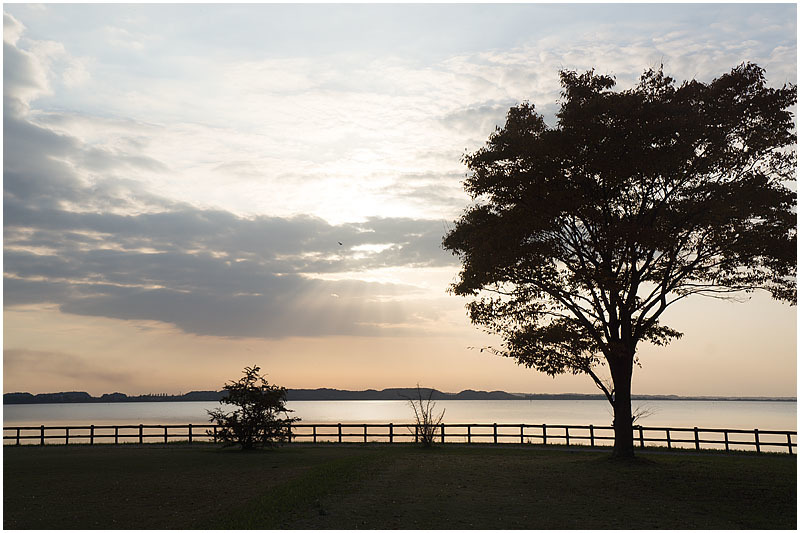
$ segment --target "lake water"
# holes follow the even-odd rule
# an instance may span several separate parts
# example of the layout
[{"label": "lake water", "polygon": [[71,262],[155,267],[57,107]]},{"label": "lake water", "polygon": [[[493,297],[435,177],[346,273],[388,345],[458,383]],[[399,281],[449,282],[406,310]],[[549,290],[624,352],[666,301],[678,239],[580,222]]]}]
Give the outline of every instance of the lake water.
[{"label": "lake water", "polygon": [[[3,426],[170,424],[209,424],[206,411],[220,406],[217,402],[139,402],[127,403],[3,405]],[[773,430],[797,430],[797,402],[759,401],[671,401],[634,401],[634,407],[648,412],[637,422],[644,426],[692,427]],[[443,400],[436,402],[437,410],[445,409],[444,423],[465,423],[597,425],[610,425],[613,417],[609,403],[602,400],[490,400]],[[413,422],[413,414],[407,402],[392,400],[358,400],[354,401],[291,401],[286,404],[305,423],[390,423],[400,424]]]}]

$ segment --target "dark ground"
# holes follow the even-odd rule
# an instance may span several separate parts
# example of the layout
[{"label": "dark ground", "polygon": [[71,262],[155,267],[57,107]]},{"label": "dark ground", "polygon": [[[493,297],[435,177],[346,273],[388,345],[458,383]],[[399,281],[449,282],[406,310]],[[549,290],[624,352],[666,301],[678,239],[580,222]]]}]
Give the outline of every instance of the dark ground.
[{"label": "dark ground", "polygon": [[772,454],[643,454],[634,462],[614,462],[606,452],[515,446],[442,446],[427,450],[409,445],[321,446],[299,445],[247,453],[202,444],[138,445],[4,446],[4,528],[71,528],[138,529],[159,528],[424,529],[662,529],[797,529],[797,466],[795,456]]}]

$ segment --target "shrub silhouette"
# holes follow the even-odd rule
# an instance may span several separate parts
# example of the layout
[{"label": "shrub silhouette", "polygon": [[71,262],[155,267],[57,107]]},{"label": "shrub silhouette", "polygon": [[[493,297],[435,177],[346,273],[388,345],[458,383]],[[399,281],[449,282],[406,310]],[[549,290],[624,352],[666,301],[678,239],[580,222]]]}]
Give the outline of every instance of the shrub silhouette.
[{"label": "shrub silhouette", "polygon": [[275,445],[288,441],[291,435],[291,424],[301,419],[287,416],[290,411],[285,406],[287,392],[285,388],[269,384],[266,379],[259,374],[260,368],[254,365],[253,367],[245,367],[242,378],[224,385],[223,389],[228,392],[228,396],[221,399],[220,403],[238,407],[232,412],[227,412],[220,408],[207,411],[211,418],[217,425],[216,439],[226,446],[241,445],[243,450]]},{"label": "shrub silhouette", "polygon": [[422,443],[423,446],[428,447],[432,446],[435,438],[439,433],[440,425],[445,413],[444,408],[438,415],[434,411],[436,404],[432,399],[433,389],[429,389],[426,398],[421,388],[417,384],[417,394],[415,398],[406,398],[413,410],[415,419],[415,441]]}]

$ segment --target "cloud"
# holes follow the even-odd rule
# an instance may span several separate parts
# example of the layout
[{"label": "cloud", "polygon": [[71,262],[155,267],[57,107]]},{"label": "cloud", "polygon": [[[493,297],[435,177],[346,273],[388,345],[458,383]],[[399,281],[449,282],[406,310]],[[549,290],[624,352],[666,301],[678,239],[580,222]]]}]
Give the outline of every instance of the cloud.
[{"label": "cloud", "polygon": [[[145,155],[128,152],[122,153],[85,144],[75,137],[36,125],[26,118],[7,113],[4,117],[4,201],[12,210],[17,206],[21,209],[51,209],[69,207],[85,211],[120,210],[134,211],[143,209],[143,203],[148,204],[148,209],[161,209],[166,205],[174,203],[160,199],[147,192],[142,186],[120,178],[117,174],[132,169],[139,172],[165,168],[163,164]],[[6,94],[4,102],[7,106],[14,95]]]},{"label": "cloud", "polygon": [[[134,50],[121,54],[107,50],[91,60],[73,57],[60,42],[27,40],[20,20],[4,13],[4,202],[5,306],[49,302],[70,313],[172,323],[191,333],[222,336],[367,335],[410,330],[425,322],[402,306],[419,290],[410,285],[331,280],[332,275],[381,269],[455,267],[454,259],[440,248],[444,222],[457,214],[468,201],[459,183],[464,176],[459,154],[480,147],[511,106],[527,98],[551,121],[559,95],[558,70],[593,68],[616,75],[621,88],[634,83],[642,70],[663,60],[676,79],[713,77],[744,59],[754,60],[779,73],[778,84],[796,79],[796,42],[771,42],[762,30],[741,35],[742,21],[691,32],[673,22],[656,29],[593,25],[566,35],[555,32],[527,33],[506,47],[452,47],[445,55],[404,57],[393,50],[375,54],[268,55],[258,50],[238,57],[220,43],[218,57],[198,56],[188,33],[178,53],[140,31],[148,22],[126,28],[119,19],[101,23],[99,37]],[[154,45],[162,52],[142,61],[141,47]],[[757,23],[774,25],[774,15]],[[137,68],[117,68],[127,60]]]},{"label": "cloud", "polygon": [[146,42],[151,39],[144,34],[134,33],[124,28],[110,26],[106,26],[103,30],[108,44],[112,46],[139,52],[145,50]]},{"label": "cloud", "polygon": [[440,120],[448,127],[460,131],[475,133],[485,137],[494,131],[495,126],[502,126],[505,122],[505,118],[509,108],[520,102],[511,99],[499,102],[495,101],[490,101],[479,104],[474,104],[448,113]]},{"label": "cloud", "polygon": [[24,114],[28,109],[29,103],[40,95],[47,93],[49,89],[45,67],[31,54],[16,47],[4,39],[3,46],[4,115],[13,115],[18,116]]},{"label": "cloud", "polygon": [[25,29],[24,25],[10,14],[3,12],[3,41],[8,43],[14,47]]},{"label": "cloud", "polygon": [[[6,197],[4,303],[9,306],[48,302],[58,304],[63,312],[126,319],[149,319],[172,323],[188,332],[207,335],[268,337],[298,335],[311,336],[341,334],[375,335],[386,332],[387,324],[398,328],[415,326],[395,298],[412,296],[419,291],[412,286],[360,282],[352,280],[329,281],[315,278],[317,274],[383,268],[451,265],[453,260],[440,247],[442,228],[440,221],[374,218],[362,223],[334,226],[314,217],[269,217],[241,218],[226,212],[190,208],[131,216],[102,213],[78,213],[57,209],[30,209]],[[332,292],[341,296],[333,301],[327,297]]]},{"label": "cloud", "polygon": [[[146,153],[147,142],[138,140],[146,131],[159,128],[131,120],[94,119],[61,113],[33,113],[23,110],[4,116],[4,303],[7,308],[34,303],[56,304],[65,313],[133,320],[155,320],[173,324],[192,334],[241,337],[402,334],[420,325],[418,317],[406,311],[401,300],[420,292],[410,285],[317,279],[322,274],[391,267],[452,265],[452,259],[440,248],[441,224],[436,220],[372,217],[362,222],[333,225],[315,216],[240,216],[224,209],[202,208],[151,193],[142,181],[127,178],[130,174],[167,173],[168,167]],[[41,58],[11,46],[11,63],[19,67],[6,81],[4,100],[30,101],[32,88],[42,91],[48,77]],[[97,124],[118,135],[122,143],[111,144],[98,141]],[[41,56],[59,55],[64,48],[38,46]]]},{"label": "cloud", "polygon": [[[152,163],[135,155],[119,158],[85,146],[79,139],[58,133],[18,117],[5,117],[4,206],[4,298],[6,307],[36,303],[56,303],[63,312],[122,319],[155,320],[171,323],[192,334],[261,337],[402,334],[418,326],[417,321],[394,297],[414,295],[415,287],[344,280],[334,281],[315,279],[316,274],[404,266],[432,266],[452,264],[452,259],[440,248],[441,226],[440,221],[373,217],[364,222],[333,225],[315,217],[241,217],[223,210],[204,209],[160,198],[137,189],[138,184],[110,179],[93,182],[85,180],[74,168],[92,169],[109,173],[132,164],[146,167]],[[145,198],[148,212],[136,212],[131,198]],[[369,245],[388,244],[370,251]]]},{"label": "cloud", "polygon": [[26,27],[10,14],[3,12],[4,28],[3,55],[4,113],[20,116],[28,112],[31,101],[53,92],[52,81],[56,80],[68,87],[80,86],[90,78],[86,59],[74,57],[67,53],[63,44],[51,41],[36,41],[26,40],[27,48],[20,47]]},{"label": "cloud", "polygon": [[137,320],[156,320],[174,324],[187,333],[227,337],[249,337],[280,338],[294,336],[358,335],[379,335],[388,333],[383,328],[385,324],[397,326],[399,330],[407,331],[415,326],[404,322],[408,318],[398,304],[363,297],[343,303],[326,297],[331,289],[370,294],[375,295],[375,287],[360,282],[329,282],[305,279],[298,276],[269,277],[263,275],[259,293],[232,293],[224,290],[224,282],[203,290],[179,291],[168,289],[143,289],[123,287],[100,287],[96,296],[89,291],[80,298],[73,299],[60,307],[62,311],[75,314]]},{"label": "cloud", "polygon": [[55,41],[30,41],[29,50],[47,70],[51,77],[68,88],[74,88],[87,82],[90,78],[88,67],[88,59],[74,57],[67,52],[63,44]]},{"label": "cloud", "polygon": [[[468,27],[478,27],[490,13],[495,17],[478,40],[494,37],[479,47],[473,38],[427,48],[416,42],[405,48],[353,49],[343,54],[338,34],[326,51],[286,45],[304,39],[297,31],[325,30],[320,10],[299,8],[305,15],[300,21],[294,6],[257,8],[283,21],[279,38],[263,41],[247,23],[236,35],[225,35],[200,12],[158,6],[133,13],[117,8],[59,8],[60,16],[74,21],[83,31],[80,38],[64,33],[81,53],[110,37],[153,44],[153,54],[129,53],[106,46],[84,64],[93,67],[83,90],[63,91],[53,83],[56,95],[42,100],[49,112],[37,110],[36,123],[70,133],[115,159],[137,156],[164,166],[139,164],[135,170],[113,169],[119,176],[139,181],[161,196],[247,215],[267,213],[284,216],[307,213],[335,222],[363,220],[370,215],[454,218],[465,201],[454,179],[450,186],[411,187],[402,181],[409,173],[435,173],[462,178],[461,153],[479,148],[510,106],[529,99],[552,125],[560,90],[557,70],[593,68],[616,75],[621,87],[634,83],[644,69],[664,61],[676,78],[709,78],[747,58],[764,64],[779,83],[795,77],[791,54],[773,54],[776,45],[796,49],[786,22],[768,8],[752,29],[738,13],[749,9],[686,8],[699,19],[688,25],[683,14],[652,21],[652,13],[666,13],[660,8],[589,8],[596,20],[575,17],[574,9],[532,6],[413,8],[440,17],[445,35],[460,28],[447,13],[460,13]],[[214,20],[241,18],[250,8],[212,9]],[[112,169],[102,161],[76,170],[83,176]],[[522,30],[537,17],[561,21],[551,27]],[[344,25],[354,23],[352,9],[332,8]],[[772,25],[783,23],[777,37],[759,29],[761,24]],[[123,117],[132,129],[125,131],[108,119]],[[708,21],[726,22],[731,29],[709,28]],[[401,8],[393,10],[408,21],[411,12]],[[368,37],[357,33],[349,45]],[[41,44],[38,48],[56,51],[57,46]],[[28,51],[37,48],[22,36]],[[57,61],[49,67],[60,72]],[[370,18],[365,11],[357,20]]]},{"label": "cloud", "polygon": [[[394,300],[398,296],[413,296],[420,291],[412,286],[361,282],[353,280],[327,281],[303,275],[278,272],[295,268],[291,261],[246,259],[234,261],[207,253],[188,253],[181,251],[150,253],[122,250],[95,249],[90,251],[82,250],[66,237],[67,245],[48,255],[6,249],[4,289],[6,307],[36,303],[57,303],[63,312],[123,319],[156,320],[175,324],[184,331],[201,335],[267,337],[336,335],[374,335],[387,333],[386,326],[393,326],[392,333],[415,327],[403,305]],[[423,258],[429,251],[423,246],[414,246],[410,253],[395,247],[371,260],[382,265],[400,263],[408,257]],[[340,296],[335,299],[328,298],[332,292]]]},{"label": "cloud", "polygon": [[[345,334],[366,335],[401,332],[416,325],[394,297],[414,295],[417,289],[404,285],[314,279],[317,274],[391,267],[439,266],[452,264],[452,259],[440,247],[442,228],[440,221],[389,218],[372,218],[362,223],[334,225],[310,216],[242,218],[224,211],[199,209],[185,205],[158,212],[127,215],[104,212],[76,212],[58,208],[57,202],[15,184],[18,174],[8,174],[7,187],[16,192],[5,196],[4,289],[6,306],[48,302],[58,304],[63,312],[123,319],[147,319],[173,323],[187,332],[206,335],[269,337]],[[91,202],[93,190],[74,187],[67,190],[71,202],[80,203],[81,193]],[[370,245],[387,244],[369,252]],[[335,300],[328,297],[332,292],[341,296]]]},{"label": "cloud", "polygon": [[122,387],[131,383],[131,376],[129,372],[116,369],[108,368],[96,360],[89,361],[82,357],[71,353],[20,349],[5,349],[3,353],[3,366],[7,381],[21,381],[19,376],[28,375],[28,381],[32,383],[46,382],[53,377],[64,379],[74,380],[77,384],[84,384],[88,381],[106,381]]}]

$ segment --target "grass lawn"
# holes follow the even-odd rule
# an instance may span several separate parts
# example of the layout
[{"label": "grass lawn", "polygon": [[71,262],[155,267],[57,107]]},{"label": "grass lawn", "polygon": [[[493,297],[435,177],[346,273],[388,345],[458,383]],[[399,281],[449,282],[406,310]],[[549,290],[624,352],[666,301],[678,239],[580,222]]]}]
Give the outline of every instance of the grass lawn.
[{"label": "grass lawn", "polygon": [[797,467],[794,455],[648,454],[633,462],[610,461],[608,453],[534,447],[446,446],[427,450],[408,445],[322,446],[293,445],[278,449],[247,453],[205,445],[4,446],[4,528],[147,528],[436,529],[585,529],[614,528],[795,529],[797,521]]}]

